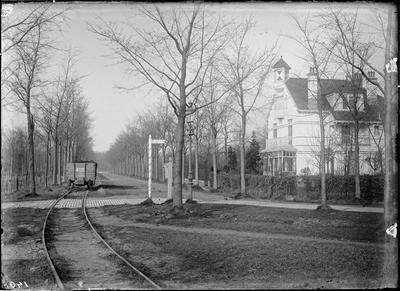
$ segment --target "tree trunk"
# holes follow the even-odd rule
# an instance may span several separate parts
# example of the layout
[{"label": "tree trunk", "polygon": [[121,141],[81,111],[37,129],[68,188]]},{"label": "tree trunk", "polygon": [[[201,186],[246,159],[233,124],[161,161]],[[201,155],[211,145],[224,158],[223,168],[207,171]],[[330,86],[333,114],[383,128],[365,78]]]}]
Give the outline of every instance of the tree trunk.
[{"label": "tree trunk", "polygon": [[46,151],[45,168],[45,187],[49,186],[48,185],[48,180],[49,168],[50,152],[49,148],[50,144],[50,135],[48,132],[48,135],[46,145]]},{"label": "tree trunk", "polygon": [[246,115],[243,109],[242,112],[242,124],[241,128],[240,145],[240,153],[241,163],[240,167],[241,179],[241,194],[244,195],[246,194],[245,179],[245,144],[246,124]]},{"label": "tree trunk", "polygon": [[[397,56],[397,47],[395,41],[397,35],[396,26],[397,20],[395,10],[391,7],[388,12],[388,20],[386,44],[385,59],[385,64],[390,66],[391,72],[388,71],[388,67],[385,68],[385,114],[384,125],[385,157],[384,192],[384,226],[386,230],[398,222],[398,211],[397,207],[398,203],[397,192],[398,185],[396,180],[398,172],[397,163],[393,146],[394,133],[398,138],[397,123],[397,117],[393,115],[394,109],[398,109],[398,105],[397,101],[398,95],[397,91],[398,83],[398,74],[397,70],[389,65],[391,58]],[[384,277],[384,287],[396,288],[398,284],[398,239],[388,234],[385,234],[384,261],[383,273]],[[394,128],[396,132],[392,132]],[[397,62],[394,66],[397,66]]]},{"label": "tree trunk", "polygon": [[199,138],[195,137],[195,184],[198,185],[199,185],[199,172],[198,174],[199,169],[199,165],[198,150],[198,139]]},{"label": "tree trunk", "polygon": [[58,139],[57,132],[54,139],[54,148],[53,165],[53,185],[55,185],[57,184],[57,180],[58,162]]},{"label": "tree trunk", "polygon": [[359,139],[358,141],[359,135],[359,125],[358,120],[355,120],[355,174],[355,198],[357,199],[361,199],[360,177],[359,164]]},{"label": "tree trunk", "polygon": [[66,167],[68,159],[68,146],[69,144],[67,140],[66,142],[64,152],[64,156],[63,173],[63,180],[65,183],[66,179]]},{"label": "tree trunk", "polygon": [[186,86],[185,82],[186,78],[186,71],[187,61],[186,52],[183,52],[182,56],[181,65],[181,73],[179,83],[179,107],[177,116],[178,118],[176,132],[176,151],[174,165],[175,163],[174,172],[174,184],[173,203],[173,207],[176,209],[183,210],[182,189],[182,174],[183,172],[181,167],[183,159],[184,143],[185,125],[186,103],[186,92],[185,90]]},{"label": "tree trunk", "polygon": [[138,177],[142,177],[142,156],[140,155],[138,155]]},{"label": "tree trunk", "polygon": [[58,184],[60,185],[62,184],[61,177],[62,161],[62,142],[60,138],[59,143],[59,153],[58,160],[59,158],[58,167]]},{"label": "tree trunk", "polygon": [[138,177],[139,170],[138,169],[138,157],[136,153],[135,152],[134,159],[134,176],[137,177]]},{"label": "tree trunk", "polygon": [[212,156],[213,166],[213,188],[216,189],[218,188],[217,177],[217,151],[216,138],[216,134],[213,130],[212,138],[213,148]]},{"label": "tree trunk", "polygon": [[[30,105],[27,105],[28,130],[28,148],[29,162],[29,166],[30,182],[29,184],[30,194],[36,194],[36,183],[35,179],[34,158],[34,124],[33,117],[31,114],[30,109]],[[27,104],[29,104],[30,100],[29,96],[27,99]]]},{"label": "tree trunk", "polygon": [[158,171],[159,164],[158,159],[158,148],[160,147],[156,146],[156,149],[154,155],[154,165],[155,163],[154,172],[155,170],[154,177],[157,182],[159,180]]},{"label": "tree trunk", "polygon": [[[321,166],[321,206],[323,207],[327,207],[326,185],[326,178],[325,167]],[[322,115],[322,111],[321,109],[320,122],[321,141],[320,145],[321,151],[321,158],[320,156],[321,161],[321,165],[326,165],[325,164],[325,137],[324,139],[325,133],[323,119]]]},{"label": "tree trunk", "polygon": [[[181,107],[181,113],[178,117],[178,120],[176,132],[176,152],[174,158],[174,165],[175,163],[174,172],[174,184],[173,203],[173,207],[179,209],[183,209],[182,192],[182,175],[183,171],[182,166],[183,159],[184,137],[184,128],[185,118],[184,116],[185,112],[185,106],[182,110],[182,105]],[[184,101],[184,107],[186,104]]]},{"label": "tree trunk", "polygon": [[225,165],[228,165],[228,136],[227,134],[224,138],[224,151],[225,161]]},{"label": "tree trunk", "polygon": [[[164,165],[166,161],[165,160],[165,145],[162,145],[162,161],[163,165]],[[165,170],[163,166],[163,174],[161,178],[161,181],[164,182],[165,182]]]},{"label": "tree trunk", "polygon": [[321,150],[320,157],[321,161],[320,165],[323,165],[320,167],[321,181],[321,207],[323,208],[327,208],[326,182],[325,163],[325,132],[322,103],[321,99],[322,99],[321,93],[320,80],[319,78],[317,81],[317,105],[319,118],[321,139],[320,142],[320,152]]},{"label": "tree trunk", "polygon": [[182,185],[186,184],[185,183],[185,155],[186,157],[185,149],[183,149],[182,160]]},{"label": "tree trunk", "polygon": [[147,158],[146,160],[147,155],[145,154],[141,157],[142,165],[142,171],[141,176],[142,178],[146,178],[147,176],[146,171],[147,173],[146,168],[146,164]]}]

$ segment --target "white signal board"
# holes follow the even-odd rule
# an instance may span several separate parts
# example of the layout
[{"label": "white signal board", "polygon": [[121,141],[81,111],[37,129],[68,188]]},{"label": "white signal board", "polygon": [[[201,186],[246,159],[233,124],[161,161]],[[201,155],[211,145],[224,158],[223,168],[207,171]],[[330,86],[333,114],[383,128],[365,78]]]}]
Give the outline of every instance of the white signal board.
[{"label": "white signal board", "polygon": [[154,139],[156,140],[151,140],[152,144],[164,144],[165,142],[165,140],[160,140]]}]

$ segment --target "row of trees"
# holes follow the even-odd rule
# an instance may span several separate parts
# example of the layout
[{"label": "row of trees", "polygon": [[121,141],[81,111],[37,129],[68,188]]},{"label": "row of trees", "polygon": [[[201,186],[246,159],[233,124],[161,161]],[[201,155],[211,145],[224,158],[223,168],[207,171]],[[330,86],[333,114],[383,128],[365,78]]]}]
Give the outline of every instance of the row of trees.
[{"label": "row of trees", "polygon": [[[169,105],[160,102],[135,117],[126,125],[126,129],[122,131],[106,153],[96,153],[96,159],[99,163],[100,168],[122,174],[126,174],[144,178],[148,178],[148,138],[150,134],[153,139],[164,139],[166,143],[153,145],[153,171],[152,175],[156,180],[164,181],[162,165],[168,161],[169,157],[174,158],[176,154],[175,135],[177,120]],[[197,110],[192,127],[192,146],[194,151],[192,164],[194,171],[194,180],[196,184],[200,180],[213,181],[212,188],[217,189],[217,171],[238,172],[240,168],[240,162],[237,158],[240,152],[238,137],[240,128],[233,124],[233,116],[228,114],[229,108],[225,107],[224,118],[218,119],[213,119],[212,106]],[[259,173],[260,166],[259,142],[253,130],[250,141],[246,143],[246,163],[245,167],[246,173]],[[185,124],[185,133],[183,159],[182,182],[187,176],[189,160],[189,125]],[[223,128],[230,128],[224,132]]]},{"label": "row of trees", "polygon": [[[265,81],[276,59],[276,43],[272,44],[256,52],[250,45],[250,31],[255,25],[251,18],[238,23],[225,19],[220,15],[210,13],[201,3],[189,6],[173,6],[168,10],[163,10],[158,6],[141,6],[140,11],[151,20],[155,28],[141,29],[129,23],[119,24],[100,19],[100,23],[89,23],[90,30],[112,46],[112,56],[119,58],[117,62],[125,67],[126,71],[134,76],[139,75],[163,92],[177,118],[175,134],[175,145],[174,164],[182,165],[184,148],[185,120],[189,114],[194,114],[201,109],[206,107],[209,121],[213,124],[209,127],[211,137],[215,141],[216,134],[224,129],[219,125],[224,118],[220,110],[228,108],[240,116],[240,151],[242,180],[241,192],[245,193],[244,173],[245,169],[245,152],[246,124],[249,112],[255,107],[259,98],[263,97]],[[174,171],[174,189],[173,204],[175,209],[182,209],[182,166],[175,166]],[[187,108],[193,108],[195,113],[189,112]],[[130,33],[124,33],[124,28],[128,28]],[[214,141],[213,148],[214,154],[216,146]]]},{"label": "row of trees", "polygon": [[[54,37],[54,32],[60,30],[60,21],[66,21],[64,14],[66,10],[53,10],[50,5],[41,5],[33,8],[23,14],[5,16],[2,25],[2,35],[3,39],[2,48],[3,55],[2,72],[2,106],[12,106],[14,110],[27,116],[27,130],[19,129],[12,129],[8,132],[2,132],[3,139],[2,154],[2,171],[11,174],[21,174],[29,176],[30,194],[35,196],[36,192],[35,176],[40,172],[44,175],[46,186],[51,172],[53,184],[60,184],[62,180],[61,174],[65,174],[65,166],[67,161],[90,158],[92,149],[93,141],[90,135],[91,121],[88,102],[82,94],[81,79],[74,71],[79,56],[71,50],[60,50],[61,44]],[[51,67],[51,56],[59,56],[57,67]],[[23,143],[16,146],[23,139]]]}]

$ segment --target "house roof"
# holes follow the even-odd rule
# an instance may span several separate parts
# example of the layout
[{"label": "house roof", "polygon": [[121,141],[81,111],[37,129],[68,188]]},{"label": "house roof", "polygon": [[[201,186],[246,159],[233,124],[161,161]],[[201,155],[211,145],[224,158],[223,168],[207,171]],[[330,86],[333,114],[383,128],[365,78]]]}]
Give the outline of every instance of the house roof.
[{"label": "house roof", "polygon": [[289,78],[285,83],[296,105],[299,110],[308,110],[308,101],[307,78]]},{"label": "house roof", "polygon": [[[327,95],[331,93],[354,93],[354,89],[359,89],[364,94],[364,98],[366,98],[366,89],[364,88],[354,86],[350,81],[334,79],[321,79],[323,109],[332,111],[332,114],[335,120],[352,121],[353,119],[351,112],[347,111],[333,111],[331,106],[326,98]],[[309,110],[308,101],[308,78],[289,78],[285,83],[296,105],[299,110]],[[360,115],[360,120],[367,121],[379,121],[379,114],[380,110],[379,106],[365,104],[365,111],[359,113]]]},{"label": "house roof", "polygon": [[[308,101],[308,79],[306,78],[291,78],[286,81],[286,85],[296,105],[299,110],[309,110]],[[324,110],[330,110],[331,108],[330,104],[329,103],[326,99],[327,98],[323,98],[322,101]],[[325,88],[324,83],[323,81],[320,87]],[[326,93],[324,94],[328,94],[330,93]]]},{"label": "house roof", "polygon": [[[363,111],[358,112],[360,121],[369,122],[374,122],[380,121],[382,120],[380,115],[383,111],[382,107],[380,105],[376,104],[370,105],[372,104],[365,104],[365,110]],[[335,120],[338,121],[353,121],[354,119],[351,112],[349,111],[333,111],[332,114]]]},{"label": "house roof", "polygon": [[291,69],[291,67],[284,61],[282,57],[281,58],[281,59],[277,61],[273,67],[274,68],[280,68],[285,67],[283,68]]}]

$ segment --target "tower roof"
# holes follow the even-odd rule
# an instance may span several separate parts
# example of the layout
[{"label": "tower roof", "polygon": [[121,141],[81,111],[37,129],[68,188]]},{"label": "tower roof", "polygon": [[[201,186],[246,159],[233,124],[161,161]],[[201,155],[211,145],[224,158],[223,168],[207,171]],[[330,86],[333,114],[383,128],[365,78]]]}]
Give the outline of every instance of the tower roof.
[{"label": "tower roof", "polygon": [[274,68],[284,68],[291,69],[289,65],[283,60],[282,55],[281,57],[276,63],[273,67]]}]

